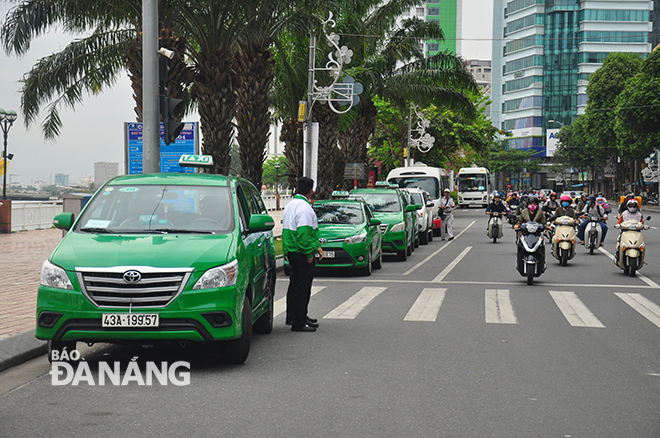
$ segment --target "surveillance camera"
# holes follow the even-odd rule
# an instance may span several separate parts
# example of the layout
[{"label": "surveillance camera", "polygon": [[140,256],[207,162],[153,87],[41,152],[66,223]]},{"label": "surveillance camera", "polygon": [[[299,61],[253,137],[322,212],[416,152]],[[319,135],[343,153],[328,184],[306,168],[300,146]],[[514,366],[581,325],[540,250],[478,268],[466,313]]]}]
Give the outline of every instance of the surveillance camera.
[{"label": "surveillance camera", "polygon": [[168,58],[169,59],[173,59],[173,58],[175,54],[174,52],[163,47],[161,47],[158,51],[159,54],[164,56]]}]

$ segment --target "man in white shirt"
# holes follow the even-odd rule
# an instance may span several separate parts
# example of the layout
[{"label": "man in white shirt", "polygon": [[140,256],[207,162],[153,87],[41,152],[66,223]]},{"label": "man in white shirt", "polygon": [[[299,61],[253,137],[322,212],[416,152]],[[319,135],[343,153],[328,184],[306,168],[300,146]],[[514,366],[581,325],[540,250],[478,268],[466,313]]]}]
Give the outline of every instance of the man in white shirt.
[{"label": "man in white shirt", "polygon": [[444,197],[440,199],[439,204],[439,209],[444,210],[444,215],[442,219],[441,232],[441,239],[444,240],[446,239],[451,241],[454,237],[452,228],[454,219],[452,211],[455,206],[454,202],[450,195],[450,190],[445,188],[444,193]]}]

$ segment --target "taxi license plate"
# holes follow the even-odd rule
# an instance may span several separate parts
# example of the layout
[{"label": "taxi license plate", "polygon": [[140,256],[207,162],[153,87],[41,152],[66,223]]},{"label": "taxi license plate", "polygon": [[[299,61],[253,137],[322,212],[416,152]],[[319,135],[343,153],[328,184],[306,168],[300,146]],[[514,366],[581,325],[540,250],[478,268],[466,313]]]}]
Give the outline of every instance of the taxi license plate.
[{"label": "taxi license plate", "polygon": [[335,252],[333,251],[324,251],[324,258],[335,258]]},{"label": "taxi license plate", "polygon": [[102,327],[159,327],[159,314],[127,313],[122,313],[120,314],[102,314]]}]

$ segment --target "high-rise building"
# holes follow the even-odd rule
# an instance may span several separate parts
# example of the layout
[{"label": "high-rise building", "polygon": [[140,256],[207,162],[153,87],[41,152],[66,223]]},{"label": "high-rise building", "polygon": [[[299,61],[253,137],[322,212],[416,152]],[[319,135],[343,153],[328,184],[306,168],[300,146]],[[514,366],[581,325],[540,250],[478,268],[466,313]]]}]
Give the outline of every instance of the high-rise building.
[{"label": "high-rise building", "polygon": [[54,174],[53,178],[54,178],[53,184],[56,186],[61,187],[65,187],[69,185],[69,175],[65,174],[57,173],[59,174]]},{"label": "high-rise building", "polygon": [[495,125],[512,133],[513,137],[507,140],[509,147],[520,149],[536,149],[539,157],[546,157],[546,130],[570,124],[586,109],[587,100],[586,89],[590,76],[598,69],[609,54],[615,52],[638,53],[644,57],[651,51],[650,36],[652,29],[650,15],[654,1],[640,0],[614,1],[608,0],[494,0],[493,37],[492,117]]},{"label": "high-rise building", "polygon": [[99,187],[112,178],[118,175],[118,163],[102,162],[94,163],[94,182],[96,187]]},{"label": "high-rise building", "polygon": [[428,56],[433,56],[440,52],[448,51],[459,56],[462,54],[461,46],[462,24],[462,0],[437,0],[427,2],[422,6],[413,7],[408,11],[404,11],[403,18],[415,17],[438,23],[443,32],[445,37],[444,41],[432,40],[427,41],[425,51]]}]

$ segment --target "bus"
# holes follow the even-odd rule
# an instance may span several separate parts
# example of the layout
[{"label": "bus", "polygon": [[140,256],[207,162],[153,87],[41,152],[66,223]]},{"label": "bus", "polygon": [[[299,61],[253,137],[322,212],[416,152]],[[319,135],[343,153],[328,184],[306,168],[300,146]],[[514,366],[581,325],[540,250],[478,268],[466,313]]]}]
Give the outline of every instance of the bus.
[{"label": "bus", "polygon": [[460,168],[457,179],[458,205],[462,208],[466,208],[475,205],[485,207],[488,205],[491,186],[490,175],[488,169],[481,167],[472,167],[468,168]]},{"label": "bus", "polygon": [[442,197],[445,188],[453,189],[451,179],[449,174],[445,169],[427,166],[426,164],[419,162],[409,167],[402,167],[396,168],[390,171],[386,179],[389,182],[395,183],[401,188],[414,187],[426,190],[434,201]]}]

